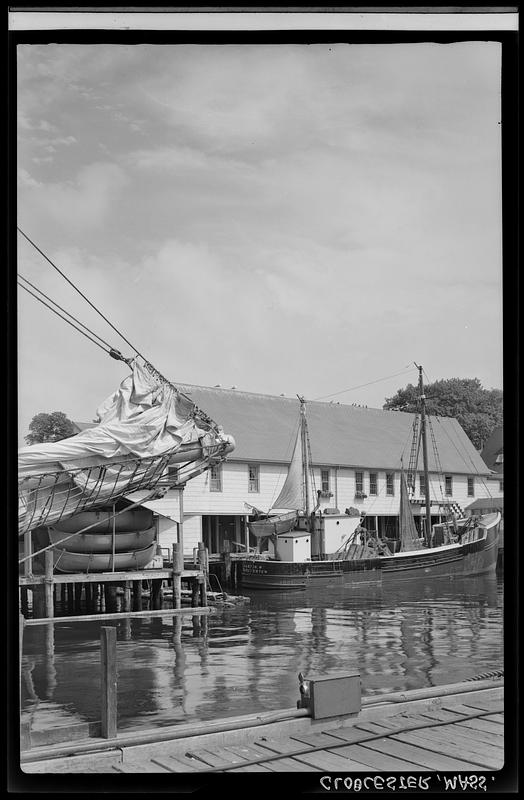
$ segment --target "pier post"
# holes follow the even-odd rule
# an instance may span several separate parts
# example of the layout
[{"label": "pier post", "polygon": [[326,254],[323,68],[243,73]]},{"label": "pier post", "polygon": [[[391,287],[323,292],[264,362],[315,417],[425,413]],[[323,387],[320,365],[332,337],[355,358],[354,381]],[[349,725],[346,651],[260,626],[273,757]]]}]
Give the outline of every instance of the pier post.
[{"label": "pier post", "polygon": [[162,583],[162,579],[152,579],[151,604],[152,610],[158,610],[162,608],[163,598]]},{"label": "pier post", "polygon": [[133,582],[133,611],[142,611],[142,580],[138,580]]},{"label": "pier post", "polygon": [[52,550],[46,550],[44,554],[45,562],[45,616],[49,618],[54,616],[53,585],[53,568],[54,562]]},{"label": "pier post", "polygon": [[31,557],[32,549],[31,530],[24,532],[24,558],[28,560],[24,560],[24,576],[27,578],[32,576],[33,568],[33,560]]},{"label": "pier post", "polygon": [[20,600],[21,612],[24,617],[28,616],[28,589],[25,587],[21,587],[20,592]]},{"label": "pier post", "polygon": [[192,594],[191,601],[191,607],[197,607],[199,603],[198,604],[199,598],[199,582],[197,578],[193,578],[191,581]]},{"label": "pier post", "polygon": [[172,546],[173,574],[173,604],[174,608],[181,608],[181,577],[180,552],[180,547],[178,543],[173,543]]},{"label": "pier post", "polygon": [[83,584],[79,583],[74,585],[74,602],[75,614],[79,614],[81,611],[81,600],[82,596]]},{"label": "pier post", "polygon": [[68,613],[70,614],[74,613],[74,591],[72,583],[67,583],[67,603]]},{"label": "pier post", "polygon": [[102,626],[101,631],[101,686],[102,692],[101,715],[101,736],[106,739],[115,738],[117,733],[117,672],[116,649],[116,627]]},{"label": "pier post", "polygon": [[224,573],[224,577],[226,585],[231,583],[231,563],[230,540],[225,539],[223,543],[223,549]]},{"label": "pier post", "polygon": [[132,611],[131,602],[131,581],[126,581],[124,585],[124,611]]},{"label": "pier post", "polygon": [[198,560],[200,569],[202,573],[198,580],[200,587],[200,603],[202,607],[207,607],[207,552],[203,542],[198,542]]}]

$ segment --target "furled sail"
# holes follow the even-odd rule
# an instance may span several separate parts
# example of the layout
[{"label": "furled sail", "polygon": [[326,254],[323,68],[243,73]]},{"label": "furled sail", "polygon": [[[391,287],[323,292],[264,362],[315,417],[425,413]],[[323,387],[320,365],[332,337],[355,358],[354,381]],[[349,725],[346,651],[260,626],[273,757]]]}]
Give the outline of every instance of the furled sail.
[{"label": "furled sail", "polygon": [[419,538],[410,504],[406,477],[403,470],[401,473],[401,487],[400,500],[399,523],[400,529],[401,551],[411,551],[422,548]]},{"label": "furled sail", "polygon": [[99,424],[68,439],[24,447],[19,450],[19,533],[43,525],[50,525],[82,510],[113,501],[131,491],[154,487],[162,478],[169,464],[208,463],[213,459],[219,460],[234,449],[234,440],[173,386],[155,375],[136,359],[132,365],[132,373],[123,380],[118,390],[100,405],[97,411]]},{"label": "furled sail", "polygon": [[304,510],[305,506],[303,464],[303,452],[301,430],[299,429],[297,436],[291,461],[285,481],[279,494],[272,506],[272,509],[285,510]]}]

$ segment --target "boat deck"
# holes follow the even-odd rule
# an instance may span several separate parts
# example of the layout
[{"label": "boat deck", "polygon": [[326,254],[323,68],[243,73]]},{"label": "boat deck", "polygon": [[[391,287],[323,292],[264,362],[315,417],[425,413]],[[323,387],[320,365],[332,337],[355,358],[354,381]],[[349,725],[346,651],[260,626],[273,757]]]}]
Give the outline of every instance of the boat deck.
[{"label": "boat deck", "polygon": [[233,730],[126,747],[121,741],[117,750],[22,763],[23,772],[180,773],[269,772],[378,772],[493,771],[501,769],[504,763],[504,718],[503,687],[408,702],[365,706],[358,715],[339,722],[304,719],[274,725]]}]

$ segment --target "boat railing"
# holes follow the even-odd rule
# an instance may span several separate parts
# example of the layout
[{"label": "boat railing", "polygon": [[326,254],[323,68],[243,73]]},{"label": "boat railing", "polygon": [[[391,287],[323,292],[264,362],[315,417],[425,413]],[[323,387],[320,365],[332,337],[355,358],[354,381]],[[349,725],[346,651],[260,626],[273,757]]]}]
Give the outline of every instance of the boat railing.
[{"label": "boat railing", "polygon": [[[88,467],[64,468],[58,471],[35,474],[20,478],[18,486],[19,535],[38,527],[53,525],[78,513],[115,502],[129,493],[141,490],[158,490],[164,492],[173,485],[166,480],[167,469],[173,453],[167,454],[145,458],[129,457],[118,460],[109,460]],[[213,463],[222,459],[222,446],[218,444],[207,448],[198,459],[181,463],[177,471],[176,486],[181,484],[207,469]]]}]

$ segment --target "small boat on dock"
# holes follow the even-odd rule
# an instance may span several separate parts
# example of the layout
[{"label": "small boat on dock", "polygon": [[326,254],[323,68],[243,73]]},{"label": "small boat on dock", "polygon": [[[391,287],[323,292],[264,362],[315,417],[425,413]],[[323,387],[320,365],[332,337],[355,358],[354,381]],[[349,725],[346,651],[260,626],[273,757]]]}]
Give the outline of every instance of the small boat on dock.
[{"label": "small boat on dock", "polygon": [[108,533],[89,533],[79,534],[68,540],[66,538],[65,533],[53,527],[48,528],[49,543],[53,544],[57,550],[61,549],[69,552],[89,554],[112,553],[114,548],[115,553],[129,552],[143,549],[150,546],[156,540],[156,529],[154,525],[147,530],[139,531],[118,532],[114,534]]},{"label": "small boat on dock", "polygon": [[84,573],[139,570],[144,568],[154,559],[157,544],[153,543],[143,549],[124,552],[91,553],[68,551],[57,547],[53,548],[54,568],[57,572],[67,573]]}]

